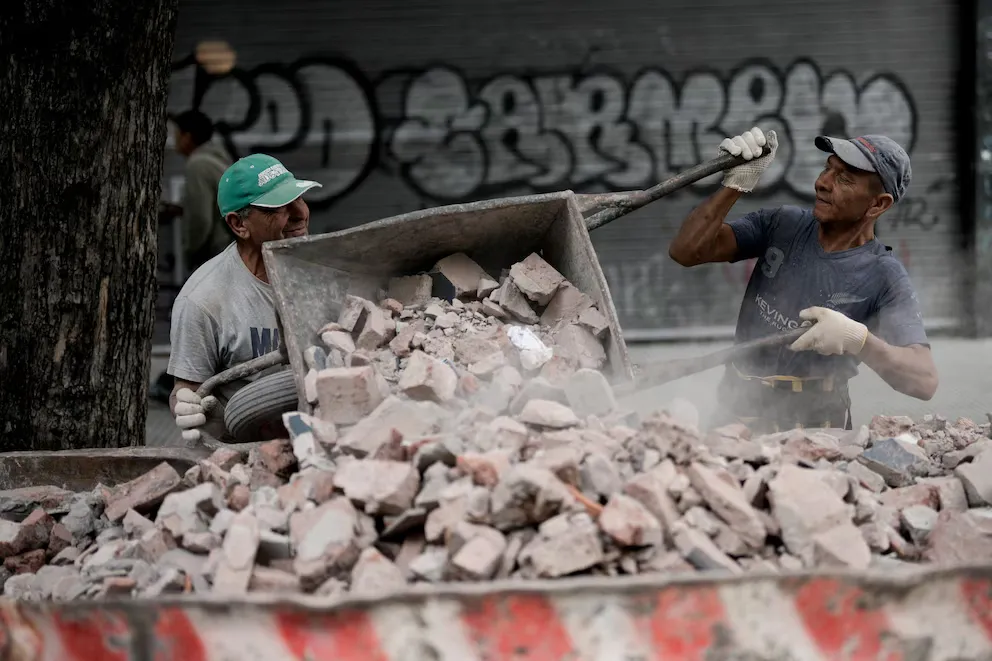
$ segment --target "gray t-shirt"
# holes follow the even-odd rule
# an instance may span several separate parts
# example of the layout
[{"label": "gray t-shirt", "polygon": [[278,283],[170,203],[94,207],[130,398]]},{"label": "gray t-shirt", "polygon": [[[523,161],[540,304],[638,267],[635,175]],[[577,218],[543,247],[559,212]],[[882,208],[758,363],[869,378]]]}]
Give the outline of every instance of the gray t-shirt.
[{"label": "gray t-shirt", "polygon": [[[237,250],[236,244],[232,243],[222,252],[205,263],[191,275],[181,290],[173,306],[170,337],[171,347],[168,373],[179,379],[200,383],[224,370],[278,349],[280,345],[280,331],[272,286],[255,277],[247,268]],[[260,374],[249,379],[236,382],[221,388],[215,393],[224,404],[232,393]]]},{"label": "gray t-shirt", "polygon": [[[813,305],[840,311],[848,317],[867,325],[871,332],[892,345],[928,344],[917,299],[906,270],[889,249],[875,239],[860,247],[836,252],[826,252],[819,243],[817,222],[811,210],[790,206],[773,209],[761,209],[730,222],[737,241],[738,253],[734,261],[758,258],[741,305],[736,331],[736,341],[741,342],[798,327],[802,322],[798,312]],[[812,351],[794,352],[784,346],[758,351],[735,365],[744,373],[758,376],[783,375],[806,377],[834,375],[844,381],[857,374],[859,361],[853,356],[824,356]]]}]

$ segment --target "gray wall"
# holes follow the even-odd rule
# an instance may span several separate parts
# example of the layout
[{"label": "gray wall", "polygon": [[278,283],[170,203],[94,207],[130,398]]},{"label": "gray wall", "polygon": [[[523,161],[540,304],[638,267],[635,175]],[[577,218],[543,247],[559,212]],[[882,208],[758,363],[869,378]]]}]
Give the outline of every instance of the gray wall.
[{"label": "gray wall", "polygon": [[[282,159],[296,174],[321,180],[325,187],[310,199],[317,233],[424,207],[459,201],[563,189],[588,192],[642,188],[715,154],[721,138],[757,125],[780,133],[779,155],[757,192],[734,210],[810,202],[813,182],[825,158],[811,144],[815,134],[887,133],[910,150],[915,172],[909,196],[881,220],[878,232],[907,265],[931,325],[955,324],[964,316],[955,159],[956,8],[952,3],[897,0],[822,3],[699,1],[658,3],[633,0],[551,2],[519,1],[381,0],[265,3],[199,0],[181,3],[170,110],[198,106],[213,117],[222,133],[239,154],[263,150]],[[716,184],[713,179],[597,231],[593,238],[628,335],[690,335],[733,325],[751,263],[682,269],[667,257],[667,246],[680,219]],[[238,53],[238,68],[226,78],[198,77],[191,56],[196,44],[206,39],[226,39]],[[166,192],[181,172],[181,160],[170,154],[166,164]]]}]

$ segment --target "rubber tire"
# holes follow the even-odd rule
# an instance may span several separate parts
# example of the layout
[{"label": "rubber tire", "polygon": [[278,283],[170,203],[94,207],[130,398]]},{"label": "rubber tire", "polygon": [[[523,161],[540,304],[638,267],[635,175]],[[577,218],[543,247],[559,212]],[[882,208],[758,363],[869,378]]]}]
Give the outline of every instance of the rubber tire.
[{"label": "rubber tire", "polygon": [[238,390],[228,401],[225,409],[224,420],[228,433],[232,435],[236,443],[246,443],[263,441],[275,438],[286,438],[288,434],[282,424],[282,413],[297,410],[298,396],[292,369],[286,369],[276,373],[262,377]]}]

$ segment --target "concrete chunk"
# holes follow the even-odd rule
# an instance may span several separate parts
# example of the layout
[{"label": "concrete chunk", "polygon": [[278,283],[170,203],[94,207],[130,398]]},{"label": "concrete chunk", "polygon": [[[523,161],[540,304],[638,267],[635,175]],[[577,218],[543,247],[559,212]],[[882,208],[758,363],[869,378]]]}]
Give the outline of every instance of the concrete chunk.
[{"label": "concrete chunk", "polygon": [[860,530],[851,523],[847,522],[816,533],[812,536],[813,552],[813,562],[818,565],[832,567],[841,567],[857,569],[867,569],[871,561],[871,552]]},{"label": "concrete chunk", "polygon": [[924,542],[936,525],[939,516],[937,511],[924,505],[914,505],[903,509],[900,513],[900,518],[903,530],[908,534],[911,541],[915,544],[921,544]]},{"label": "concrete chunk", "polygon": [[471,580],[485,580],[493,577],[499,567],[507,547],[507,540],[499,531],[483,526],[475,526],[478,531],[465,541],[451,557],[450,568],[455,577]]},{"label": "concrete chunk", "polygon": [[889,486],[894,487],[908,486],[913,483],[914,475],[926,476],[928,472],[929,461],[924,451],[914,443],[894,438],[885,438],[877,441],[857,459],[884,478]]},{"label": "concrete chunk", "polygon": [[690,564],[700,570],[721,570],[736,574],[742,573],[742,569],[737,563],[718,548],[708,536],[699,531],[679,523],[675,528],[673,536],[675,546],[685,560]]},{"label": "concrete chunk", "polygon": [[555,336],[555,355],[563,357],[576,363],[582,368],[597,370],[601,369],[606,363],[607,358],[605,350],[599,340],[589,331],[583,327],[576,324],[568,324],[559,330]]},{"label": "concrete chunk", "polygon": [[569,407],[551,400],[533,399],[525,404],[518,417],[521,422],[539,426],[559,429],[574,426],[579,423],[579,419]]},{"label": "concrete chunk", "polygon": [[418,350],[412,353],[406,367],[400,375],[398,386],[406,395],[414,399],[441,402],[449,401],[454,397],[458,381],[457,375],[453,369],[442,361]]}]

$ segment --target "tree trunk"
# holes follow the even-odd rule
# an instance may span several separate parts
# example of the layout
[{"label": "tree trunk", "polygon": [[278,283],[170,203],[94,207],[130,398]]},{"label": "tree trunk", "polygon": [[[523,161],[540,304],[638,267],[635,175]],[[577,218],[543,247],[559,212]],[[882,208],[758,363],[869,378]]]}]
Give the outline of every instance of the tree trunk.
[{"label": "tree trunk", "polygon": [[144,442],[149,367],[156,284],[157,217],[166,129],[165,114],[177,0],[3,0],[0,4],[0,128],[0,172],[4,172],[0,205],[0,451],[135,446]]}]

